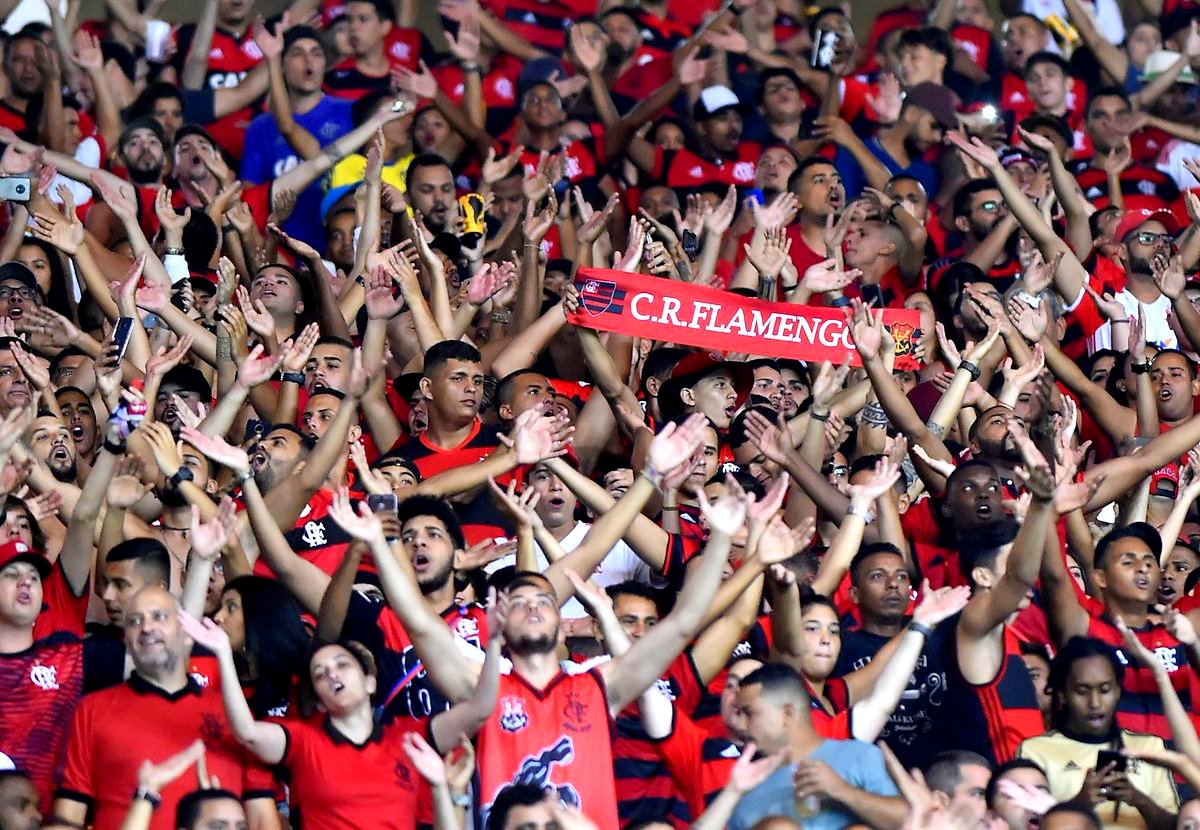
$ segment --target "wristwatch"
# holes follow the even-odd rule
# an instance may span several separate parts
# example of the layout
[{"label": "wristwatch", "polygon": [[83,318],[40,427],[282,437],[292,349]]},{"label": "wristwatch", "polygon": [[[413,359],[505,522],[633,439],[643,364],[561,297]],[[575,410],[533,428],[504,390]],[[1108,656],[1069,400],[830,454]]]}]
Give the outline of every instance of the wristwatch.
[{"label": "wristwatch", "polygon": [[170,478],[168,482],[169,488],[176,489],[185,481],[194,481],[194,474],[190,468],[186,466],[181,466]]},{"label": "wristwatch", "polygon": [[966,360],[962,360],[959,365],[959,369],[965,369],[970,375],[973,381],[978,380],[981,375],[981,370],[976,364]]},{"label": "wristwatch", "polygon": [[160,806],[162,800],[160,795],[151,791],[146,787],[139,787],[134,791],[133,800],[143,800],[150,804],[153,810]]},{"label": "wristwatch", "polygon": [[922,635],[927,640],[929,640],[933,632],[933,628],[922,623],[916,622],[914,619],[909,626],[910,630],[914,631]]},{"label": "wristwatch", "polygon": [[298,385],[303,385],[305,378],[303,373],[299,372],[285,371],[281,371],[278,376],[280,381],[286,383],[294,383]]},{"label": "wristwatch", "polygon": [[1151,370],[1152,362],[1148,359],[1140,363],[1132,363],[1130,368],[1133,374],[1148,374]]},{"label": "wristwatch", "polygon": [[863,519],[865,524],[871,524],[874,518],[873,513],[868,509],[860,507],[852,502],[847,509],[847,515],[857,516]]}]

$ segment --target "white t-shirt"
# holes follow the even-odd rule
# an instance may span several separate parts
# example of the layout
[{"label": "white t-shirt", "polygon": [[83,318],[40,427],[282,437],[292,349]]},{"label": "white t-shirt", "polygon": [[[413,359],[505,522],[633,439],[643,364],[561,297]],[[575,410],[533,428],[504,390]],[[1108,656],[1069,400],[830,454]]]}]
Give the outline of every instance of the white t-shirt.
[{"label": "white t-shirt", "polygon": [[[605,556],[592,576],[592,580],[601,587],[606,587],[630,580],[651,584],[651,569],[623,540],[619,540]],[[574,551],[582,542],[591,528],[590,523],[579,522],[560,543],[565,554]],[[572,598],[560,608],[560,618],[566,620],[579,619],[589,616],[583,606],[576,599]],[[515,555],[509,555],[488,565],[486,570],[490,573],[503,567],[516,565]],[[549,567],[549,561],[540,547],[535,544],[539,569],[543,571]]]},{"label": "white t-shirt", "polygon": [[1134,295],[1127,290],[1122,290],[1114,298],[1125,307],[1132,320],[1137,318],[1139,304],[1144,311],[1146,327],[1144,334],[1146,341],[1161,348],[1178,349],[1177,335],[1168,323],[1168,313],[1172,307],[1171,299],[1161,294],[1152,304],[1140,303]]}]

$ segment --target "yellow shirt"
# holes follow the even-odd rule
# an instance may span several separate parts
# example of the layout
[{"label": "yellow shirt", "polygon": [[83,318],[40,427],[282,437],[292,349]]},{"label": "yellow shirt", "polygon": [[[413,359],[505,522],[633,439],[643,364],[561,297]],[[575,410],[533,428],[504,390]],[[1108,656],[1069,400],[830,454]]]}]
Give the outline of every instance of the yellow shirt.
[{"label": "yellow shirt", "polygon": [[[1111,744],[1096,744],[1077,741],[1055,730],[1023,741],[1018,748],[1017,756],[1037,762],[1047,775],[1052,795],[1061,802],[1073,799],[1082,788],[1087,771],[1095,767],[1098,752],[1103,749],[1115,749]],[[1127,769],[1131,784],[1166,810],[1177,813],[1179,801],[1174,782],[1169,770],[1130,757]],[[1094,809],[1104,828],[1128,828],[1132,830],[1145,830],[1146,825],[1140,813],[1129,804],[1104,801]],[[1121,736],[1124,748],[1137,751],[1164,747],[1161,737],[1122,731]]]},{"label": "yellow shirt", "polygon": [[[343,185],[360,183],[363,179],[367,160],[364,154],[350,154],[335,165],[329,175],[327,190]],[[407,170],[415,155],[410,154],[399,159],[396,163],[383,166],[381,176],[383,182],[394,186],[403,193],[406,191],[405,178]]]}]

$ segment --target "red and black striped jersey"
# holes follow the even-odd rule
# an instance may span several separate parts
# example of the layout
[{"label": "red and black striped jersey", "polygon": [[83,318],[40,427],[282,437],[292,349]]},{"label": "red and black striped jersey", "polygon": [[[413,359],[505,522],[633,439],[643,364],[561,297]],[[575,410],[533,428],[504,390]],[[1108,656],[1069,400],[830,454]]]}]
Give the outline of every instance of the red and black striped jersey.
[{"label": "red and black striped jersey", "polygon": [[[655,744],[643,730],[638,707],[635,702],[616,716],[616,739],[613,746],[615,780],[618,803],[618,815],[622,825],[638,821],[665,820],[680,828],[687,828],[699,814],[690,813]],[[677,712],[691,713],[699,703],[703,695],[702,682],[689,650],[677,657],[657,683],[659,689],[673,704]]]},{"label": "red and black striped jersey", "polygon": [[597,0],[487,0],[483,5],[507,27],[537,47],[562,54],[565,44],[566,33],[573,21],[581,17],[594,16],[597,12]]},{"label": "red and black striped jersey", "polygon": [[[1135,162],[1120,173],[1119,178],[1125,211],[1146,209],[1150,210],[1167,209],[1181,196],[1178,186],[1172,177],[1154,167]],[[1107,171],[1091,165],[1092,158],[1073,161],[1069,167],[1089,203],[1100,209],[1107,207],[1111,201]]]},{"label": "red and black striped jersey", "polygon": [[[1117,712],[1117,724],[1121,729],[1155,735],[1168,742],[1172,741],[1173,737],[1151,669],[1141,666],[1124,652],[1124,638],[1112,622],[1103,614],[1093,614],[1087,634],[1116,648],[1125,666],[1123,689]],[[1184,708],[1193,713],[1193,691],[1196,687],[1197,677],[1189,662],[1186,648],[1159,622],[1134,630],[1135,636],[1164,666]]]},{"label": "red and black striped jersey", "polygon": [[756,142],[744,141],[739,143],[736,158],[705,158],[687,149],[671,150],[656,146],[654,167],[648,177],[648,181],[688,192],[707,185],[734,185],[745,188],[754,187],[757,160],[761,153],[761,148]]},{"label": "red and black striped jersey", "polygon": [[[1020,652],[1018,640],[1011,627],[1006,625],[1004,633],[1004,657],[999,672],[989,683],[976,685],[963,678],[956,657],[947,661],[950,672],[948,711],[954,715],[946,719],[953,736],[949,745],[977,752],[995,764],[1003,763],[1014,757],[1021,741],[1043,733],[1045,729],[1034,686]],[[960,614],[942,623],[953,632],[950,643],[951,654],[957,654],[955,642]]]},{"label": "red and black striped jersey", "polygon": [[678,791],[683,798],[692,817],[700,816],[729,780],[732,767],[741,754],[740,748],[727,738],[713,736],[697,725],[676,705],[671,735],[655,743],[656,750],[664,762]]}]

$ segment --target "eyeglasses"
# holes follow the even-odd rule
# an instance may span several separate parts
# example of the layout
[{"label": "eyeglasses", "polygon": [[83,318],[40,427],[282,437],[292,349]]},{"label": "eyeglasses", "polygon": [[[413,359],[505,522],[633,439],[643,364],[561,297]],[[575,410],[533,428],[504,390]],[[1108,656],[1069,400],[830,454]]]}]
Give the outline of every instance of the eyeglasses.
[{"label": "eyeglasses", "polygon": [[37,297],[37,292],[33,289],[25,287],[16,288],[4,286],[6,287],[0,287],[0,301],[9,300],[15,295],[26,301],[32,301]]},{"label": "eyeglasses", "polygon": [[994,200],[988,200],[983,202],[976,207],[977,210],[982,210],[989,213],[995,213],[999,211],[1002,205],[1001,202]]},{"label": "eyeglasses", "polygon": [[1168,245],[1172,244],[1172,237],[1167,233],[1158,234],[1146,231],[1141,231],[1134,234],[1134,239],[1140,244],[1147,247],[1159,244]]},{"label": "eyeglasses", "polygon": [[847,478],[849,471],[849,467],[845,465],[834,465],[826,468],[826,475],[838,478]]}]

